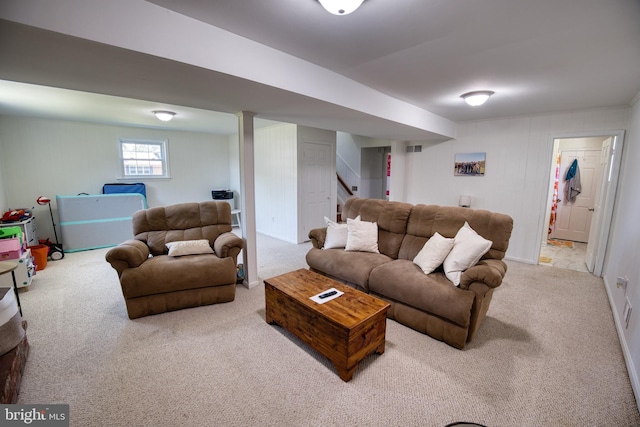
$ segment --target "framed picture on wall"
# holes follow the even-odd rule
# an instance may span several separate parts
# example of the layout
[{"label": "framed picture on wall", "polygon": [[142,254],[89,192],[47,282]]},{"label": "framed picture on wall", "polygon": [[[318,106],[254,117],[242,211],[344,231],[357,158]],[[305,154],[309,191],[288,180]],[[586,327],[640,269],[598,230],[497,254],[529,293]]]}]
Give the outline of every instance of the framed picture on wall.
[{"label": "framed picture on wall", "polygon": [[455,154],[454,165],[454,176],[484,176],[485,172],[486,153],[482,152],[483,153],[459,153]]}]

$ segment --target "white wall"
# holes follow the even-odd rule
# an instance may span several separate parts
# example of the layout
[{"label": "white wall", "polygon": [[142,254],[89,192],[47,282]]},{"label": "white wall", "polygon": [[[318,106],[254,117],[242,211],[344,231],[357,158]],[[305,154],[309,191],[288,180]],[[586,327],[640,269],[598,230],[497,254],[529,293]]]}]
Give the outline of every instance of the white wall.
[{"label": "white wall", "polygon": [[239,191],[241,187],[240,182],[240,170],[239,137],[238,133],[227,137],[228,142],[229,162],[229,171],[230,175],[229,180],[229,189],[234,189],[235,209],[242,209],[242,204],[241,195]]},{"label": "white wall", "polygon": [[[622,344],[636,398],[640,403],[640,387],[637,370],[640,366],[640,264],[637,259],[640,252],[640,228],[639,224],[640,200],[638,186],[638,166],[640,162],[640,102],[636,102],[631,112],[630,123],[625,138],[620,176],[609,243],[609,250],[605,259],[604,278],[611,303],[615,320],[620,332]],[[628,328],[624,329],[623,312],[626,297],[630,300],[633,309]],[[616,277],[628,277],[628,284],[627,289],[617,288],[616,283]]]},{"label": "white wall", "polygon": [[[629,108],[612,108],[555,114],[509,118],[459,124],[457,139],[435,144],[423,143],[422,153],[403,153],[398,150],[397,156],[404,156],[404,185],[407,202],[457,206],[460,194],[472,195],[472,208],[486,209],[507,214],[514,218],[514,227],[507,255],[511,259],[537,264],[540,251],[539,243],[545,215],[554,138],[571,136],[591,131],[595,132],[627,128]],[[454,176],[453,165],[455,153],[486,152],[486,173],[483,177],[465,176]],[[394,166],[397,158],[392,157],[392,171],[397,170]]]},{"label": "white wall", "polygon": [[[303,230],[303,225],[300,219],[301,188],[299,167],[301,163],[300,156],[305,141],[322,142],[327,142],[333,145],[335,154],[335,132],[286,123],[283,123],[257,129],[254,135],[255,157],[256,224],[257,232],[292,243],[299,243],[309,239]],[[334,181],[330,184],[335,190],[335,160],[331,175]],[[332,199],[335,206],[335,191],[333,191]]]},{"label": "white wall", "polygon": [[[170,165],[171,179],[153,180],[144,180],[147,188],[148,205],[152,207],[185,202],[211,200],[211,188],[229,187],[229,146],[227,137],[201,133],[166,131],[154,129],[21,117],[0,116],[0,166],[4,171],[4,186],[0,186],[6,190],[6,208],[35,207],[35,215],[40,237],[53,237],[48,207],[36,205],[37,196],[44,195],[52,199],[55,210],[55,195],[76,195],[80,193],[101,194],[103,184],[115,182],[118,175],[118,137],[168,139],[168,153]],[[2,190],[0,190],[0,208],[2,205]]]},{"label": "white wall", "polygon": [[297,125],[284,123],[255,130],[254,136],[255,158],[256,228],[258,232],[290,242],[297,243],[297,237],[298,221],[297,217],[298,207],[297,184]]}]

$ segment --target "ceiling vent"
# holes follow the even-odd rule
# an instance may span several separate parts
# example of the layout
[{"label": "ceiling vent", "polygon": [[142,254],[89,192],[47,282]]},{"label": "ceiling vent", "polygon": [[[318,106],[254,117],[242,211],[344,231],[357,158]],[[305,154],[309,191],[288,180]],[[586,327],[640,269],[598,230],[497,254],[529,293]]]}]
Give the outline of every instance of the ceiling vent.
[{"label": "ceiling vent", "polygon": [[416,145],[412,146],[407,146],[406,148],[406,152],[409,153],[418,152],[422,152],[422,145]]}]

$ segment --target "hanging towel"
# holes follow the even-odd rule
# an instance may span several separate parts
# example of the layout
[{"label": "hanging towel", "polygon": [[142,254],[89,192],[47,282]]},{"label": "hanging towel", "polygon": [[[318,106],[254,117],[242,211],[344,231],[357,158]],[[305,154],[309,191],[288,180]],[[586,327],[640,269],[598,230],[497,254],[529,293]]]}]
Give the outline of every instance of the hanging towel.
[{"label": "hanging towel", "polygon": [[567,183],[565,187],[565,198],[571,200],[569,201],[574,202],[576,198],[581,192],[580,172],[577,159],[574,159],[566,174],[565,179]]}]

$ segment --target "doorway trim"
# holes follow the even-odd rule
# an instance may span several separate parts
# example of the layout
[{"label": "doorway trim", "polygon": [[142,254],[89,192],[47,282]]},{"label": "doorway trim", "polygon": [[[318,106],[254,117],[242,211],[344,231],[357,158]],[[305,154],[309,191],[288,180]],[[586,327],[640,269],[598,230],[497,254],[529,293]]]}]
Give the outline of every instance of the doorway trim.
[{"label": "doorway trim", "polygon": [[569,133],[562,133],[551,135],[547,148],[547,162],[544,191],[544,198],[545,202],[542,206],[541,218],[538,226],[537,253],[539,253],[549,223],[549,219],[547,214],[550,210],[551,202],[549,195],[549,189],[552,184],[551,177],[555,140],[562,139],[600,137],[613,137],[615,141],[613,151],[613,162],[607,163],[607,170],[603,172],[610,175],[608,189],[601,194],[602,210],[596,229],[600,230],[599,243],[594,268],[592,274],[601,278],[607,250],[619,175],[621,165],[625,131],[621,129],[605,131],[592,131]]}]

